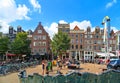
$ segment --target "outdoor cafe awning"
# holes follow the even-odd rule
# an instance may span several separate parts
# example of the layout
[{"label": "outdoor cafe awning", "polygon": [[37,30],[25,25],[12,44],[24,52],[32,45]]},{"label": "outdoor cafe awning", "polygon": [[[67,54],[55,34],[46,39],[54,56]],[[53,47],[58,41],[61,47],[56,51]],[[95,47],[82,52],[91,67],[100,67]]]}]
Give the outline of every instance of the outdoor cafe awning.
[{"label": "outdoor cafe awning", "polygon": [[105,53],[97,52],[96,54],[101,57],[109,56],[112,57],[117,56],[115,54],[111,53]]},{"label": "outdoor cafe awning", "polygon": [[10,56],[16,56],[16,54],[8,53],[5,55]]}]

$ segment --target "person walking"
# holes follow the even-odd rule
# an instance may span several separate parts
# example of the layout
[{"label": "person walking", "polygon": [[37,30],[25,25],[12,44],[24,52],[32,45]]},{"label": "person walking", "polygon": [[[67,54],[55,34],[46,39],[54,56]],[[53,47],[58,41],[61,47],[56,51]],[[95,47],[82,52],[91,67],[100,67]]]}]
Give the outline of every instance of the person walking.
[{"label": "person walking", "polygon": [[52,60],[50,62],[50,70],[53,71],[53,67]]},{"label": "person walking", "polygon": [[42,64],[42,75],[46,74],[45,73],[45,61],[43,59]]}]

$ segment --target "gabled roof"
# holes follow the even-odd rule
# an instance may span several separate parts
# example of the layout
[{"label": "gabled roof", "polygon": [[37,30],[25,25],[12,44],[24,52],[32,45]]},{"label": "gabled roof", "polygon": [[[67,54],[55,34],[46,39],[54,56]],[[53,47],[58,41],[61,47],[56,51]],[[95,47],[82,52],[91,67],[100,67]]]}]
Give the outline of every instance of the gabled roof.
[{"label": "gabled roof", "polygon": [[78,26],[76,25],[73,30],[77,30],[75,31],[80,30]]},{"label": "gabled roof", "polygon": [[39,29],[41,29],[43,33],[48,34],[45,30],[40,21],[33,33],[34,34],[36,34]]}]

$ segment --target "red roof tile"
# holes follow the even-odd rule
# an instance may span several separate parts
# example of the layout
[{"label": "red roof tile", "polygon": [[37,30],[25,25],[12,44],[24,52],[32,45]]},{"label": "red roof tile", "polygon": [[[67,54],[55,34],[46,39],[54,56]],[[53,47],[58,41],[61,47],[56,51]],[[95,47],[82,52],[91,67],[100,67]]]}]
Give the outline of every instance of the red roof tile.
[{"label": "red roof tile", "polygon": [[78,26],[76,25],[73,30],[80,30]]}]

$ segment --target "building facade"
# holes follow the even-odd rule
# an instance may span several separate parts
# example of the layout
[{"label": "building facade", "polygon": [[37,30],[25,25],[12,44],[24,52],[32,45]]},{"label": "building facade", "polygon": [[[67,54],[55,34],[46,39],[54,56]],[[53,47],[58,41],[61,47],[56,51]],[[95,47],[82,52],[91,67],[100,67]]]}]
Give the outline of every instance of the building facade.
[{"label": "building facade", "polygon": [[116,53],[119,57],[120,55],[120,31],[117,31],[115,35],[116,37]]},{"label": "building facade", "polygon": [[61,32],[69,33],[70,31],[70,25],[68,24],[58,24],[58,32],[62,31]]},{"label": "building facade", "polygon": [[8,34],[6,34],[12,43],[16,37],[16,34],[20,32],[25,32],[24,29],[23,31],[21,26],[17,26],[17,30],[16,30],[11,26],[9,26],[9,30]]},{"label": "building facade", "polygon": [[[75,26],[74,29],[70,30],[69,28],[69,32],[67,32],[69,35],[71,39],[71,46],[69,50],[69,58],[75,58],[77,60],[83,60],[81,59],[88,60],[94,60],[94,58],[98,52],[100,52],[105,53],[106,51],[106,44],[105,46],[103,41],[104,35],[104,31],[102,28],[101,30],[99,26],[96,26],[94,31],[91,31],[91,27],[87,27],[87,29],[86,30],[82,29],[81,29],[77,26]],[[116,48],[116,39],[115,34],[113,30],[111,30],[109,41],[109,52],[110,52],[115,54]],[[65,32],[67,30],[63,28],[67,28],[69,27],[65,27],[65,26],[61,28],[61,26],[59,29],[60,24],[58,24],[58,31],[60,31],[60,30]]]},{"label": "building facade", "polygon": [[71,43],[70,41],[71,45],[69,52],[69,53],[71,57],[69,58],[74,58],[78,60],[82,59],[83,56],[84,58],[84,30],[83,29],[79,29],[78,25],[77,27],[76,25],[72,31],[71,29],[69,35],[71,39]]},{"label": "building facade", "polygon": [[43,26],[42,27],[41,22],[39,22],[39,23],[35,30],[32,34],[31,39],[31,49],[32,55],[45,55],[50,53],[50,40],[51,42],[49,35],[45,30]]}]

